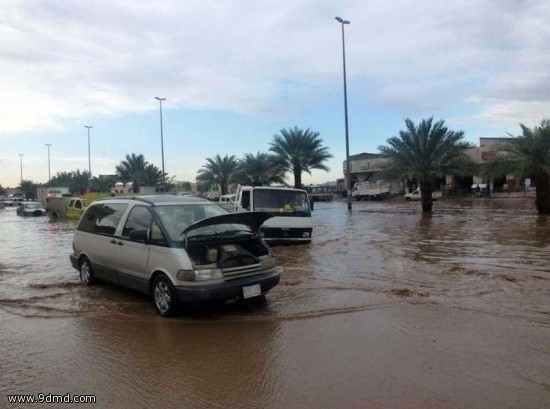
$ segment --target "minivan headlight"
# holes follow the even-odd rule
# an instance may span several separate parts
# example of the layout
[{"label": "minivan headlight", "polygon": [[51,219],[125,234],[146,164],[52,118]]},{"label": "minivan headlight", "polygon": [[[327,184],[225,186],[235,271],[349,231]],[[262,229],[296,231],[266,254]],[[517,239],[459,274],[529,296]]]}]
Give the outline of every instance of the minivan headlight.
[{"label": "minivan headlight", "polygon": [[184,270],[178,270],[177,275],[178,280],[183,281],[204,281],[222,279],[223,277],[223,273],[220,269],[216,268],[208,269]]},{"label": "minivan headlight", "polygon": [[261,261],[261,269],[263,270],[267,270],[275,267],[276,265],[275,258],[273,257],[271,257],[267,259]]}]

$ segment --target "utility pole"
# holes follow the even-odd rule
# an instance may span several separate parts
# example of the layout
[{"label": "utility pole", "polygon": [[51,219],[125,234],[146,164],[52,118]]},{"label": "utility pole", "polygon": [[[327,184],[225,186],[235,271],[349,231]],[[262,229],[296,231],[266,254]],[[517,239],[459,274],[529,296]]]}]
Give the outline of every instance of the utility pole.
[{"label": "utility pole", "polygon": [[339,17],[334,18],[341,24],[342,34],[343,65],[344,98],[345,116],[345,131],[346,153],[346,176],[347,204],[348,210],[351,211],[352,210],[351,183],[350,164],[349,157],[349,141],[348,118],[347,95],[346,68],[345,47],[344,25],[350,24],[350,22]]}]

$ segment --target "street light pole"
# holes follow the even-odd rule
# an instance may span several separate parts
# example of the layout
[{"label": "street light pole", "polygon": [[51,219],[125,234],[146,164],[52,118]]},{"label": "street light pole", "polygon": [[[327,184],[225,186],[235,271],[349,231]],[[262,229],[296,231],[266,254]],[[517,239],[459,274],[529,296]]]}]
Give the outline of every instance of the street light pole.
[{"label": "street light pole", "polygon": [[335,17],[336,21],[337,21],[341,24],[342,34],[343,63],[343,71],[344,93],[345,121],[345,129],[346,151],[346,171],[347,175],[346,180],[347,200],[347,204],[348,210],[352,211],[351,182],[350,166],[349,155],[349,138],[348,119],[347,96],[346,69],[345,46],[344,25],[350,24],[350,22],[339,17]]},{"label": "street light pole", "polygon": [[48,143],[44,145],[48,146],[47,147],[48,153],[48,183],[51,179],[50,166],[50,146],[51,148],[52,144]]},{"label": "street light pole", "polygon": [[22,157],[25,155],[23,154],[19,154],[20,158],[20,183],[22,187],[23,178],[23,174],[22,161]]},{"label": "street light pole", "polygon": [[164,158],[163,137],[163,128],[162,107],[162,101],[163,101],[167,100],[165,99],[167,98],[155,97],[159,102],[160,114],[160,125],[161,145],[162,165],[162,175],[163,189],[164,191],[165,179],[165,171]]},{"label": "street light pole", "polygon": [[92,126],[85,126],[83,127],[87,128],[88,144],[88,152],[89,170],[89,176],[91,179],[91,162],[90,143],[90,129],[94,127]]}]

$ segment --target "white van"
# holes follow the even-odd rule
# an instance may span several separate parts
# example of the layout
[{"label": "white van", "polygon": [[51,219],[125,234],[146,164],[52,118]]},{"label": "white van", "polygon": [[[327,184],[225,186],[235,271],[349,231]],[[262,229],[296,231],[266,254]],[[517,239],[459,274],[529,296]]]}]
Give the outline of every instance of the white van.
[{"label": "white van", "polygon": [[220,196],[218,204],[223,208],[229,211],[232,211],[233,209],[236,198],[236,193],[231,193],[233,194],[228,194]]},{"label": "white van", "polygon": [[269,247],[260,237],[259,226],[271,217],[264,213],[229,213],[216,204],[200,198],[166,195],[106,199],[97,201],[90,205],[80,219],[73,240],[73,252],[70,256],[71,265],[80,272],[80,279],[89,286],[97,280],[109,281],[151,295],[157,312],[163,316],[176,315],[181,304],[211,301],[229,301],[252,298],[265,294],[279,282],[279,273],[275,265],[275,259]]},{"label": "white van", "polygon": [[270,244],[281,243],[307,243],[311,241],[312,235],[312,225],[311,210],[308,196],[305,190],[281,187],[266,187],[238,186],[237,195],[232,211],[239,212],[249,211],[269,213],[273,217],[265,221],[260,229],[263,239]]}]

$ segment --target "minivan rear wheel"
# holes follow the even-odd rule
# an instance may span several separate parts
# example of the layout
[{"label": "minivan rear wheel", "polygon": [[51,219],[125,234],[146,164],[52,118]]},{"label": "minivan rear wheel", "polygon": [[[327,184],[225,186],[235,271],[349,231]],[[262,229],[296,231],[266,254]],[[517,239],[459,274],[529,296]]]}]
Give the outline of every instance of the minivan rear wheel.
[{"label": "minivan rear wheel", "polygon": [[154,280],[152,288],[152,292],[153,302],[156,310],[159,315],[167,317],[176,315],[179,311],[180,306],[175,289],[168,277],[163,274],[159,274]]},{"label": "minivan rear wheel", "polygon": [[95,281],[93,271],[90,260],[85,257],[81,260],[80,265],[80,278],[83,283],[88,286],[95,284]]}]

